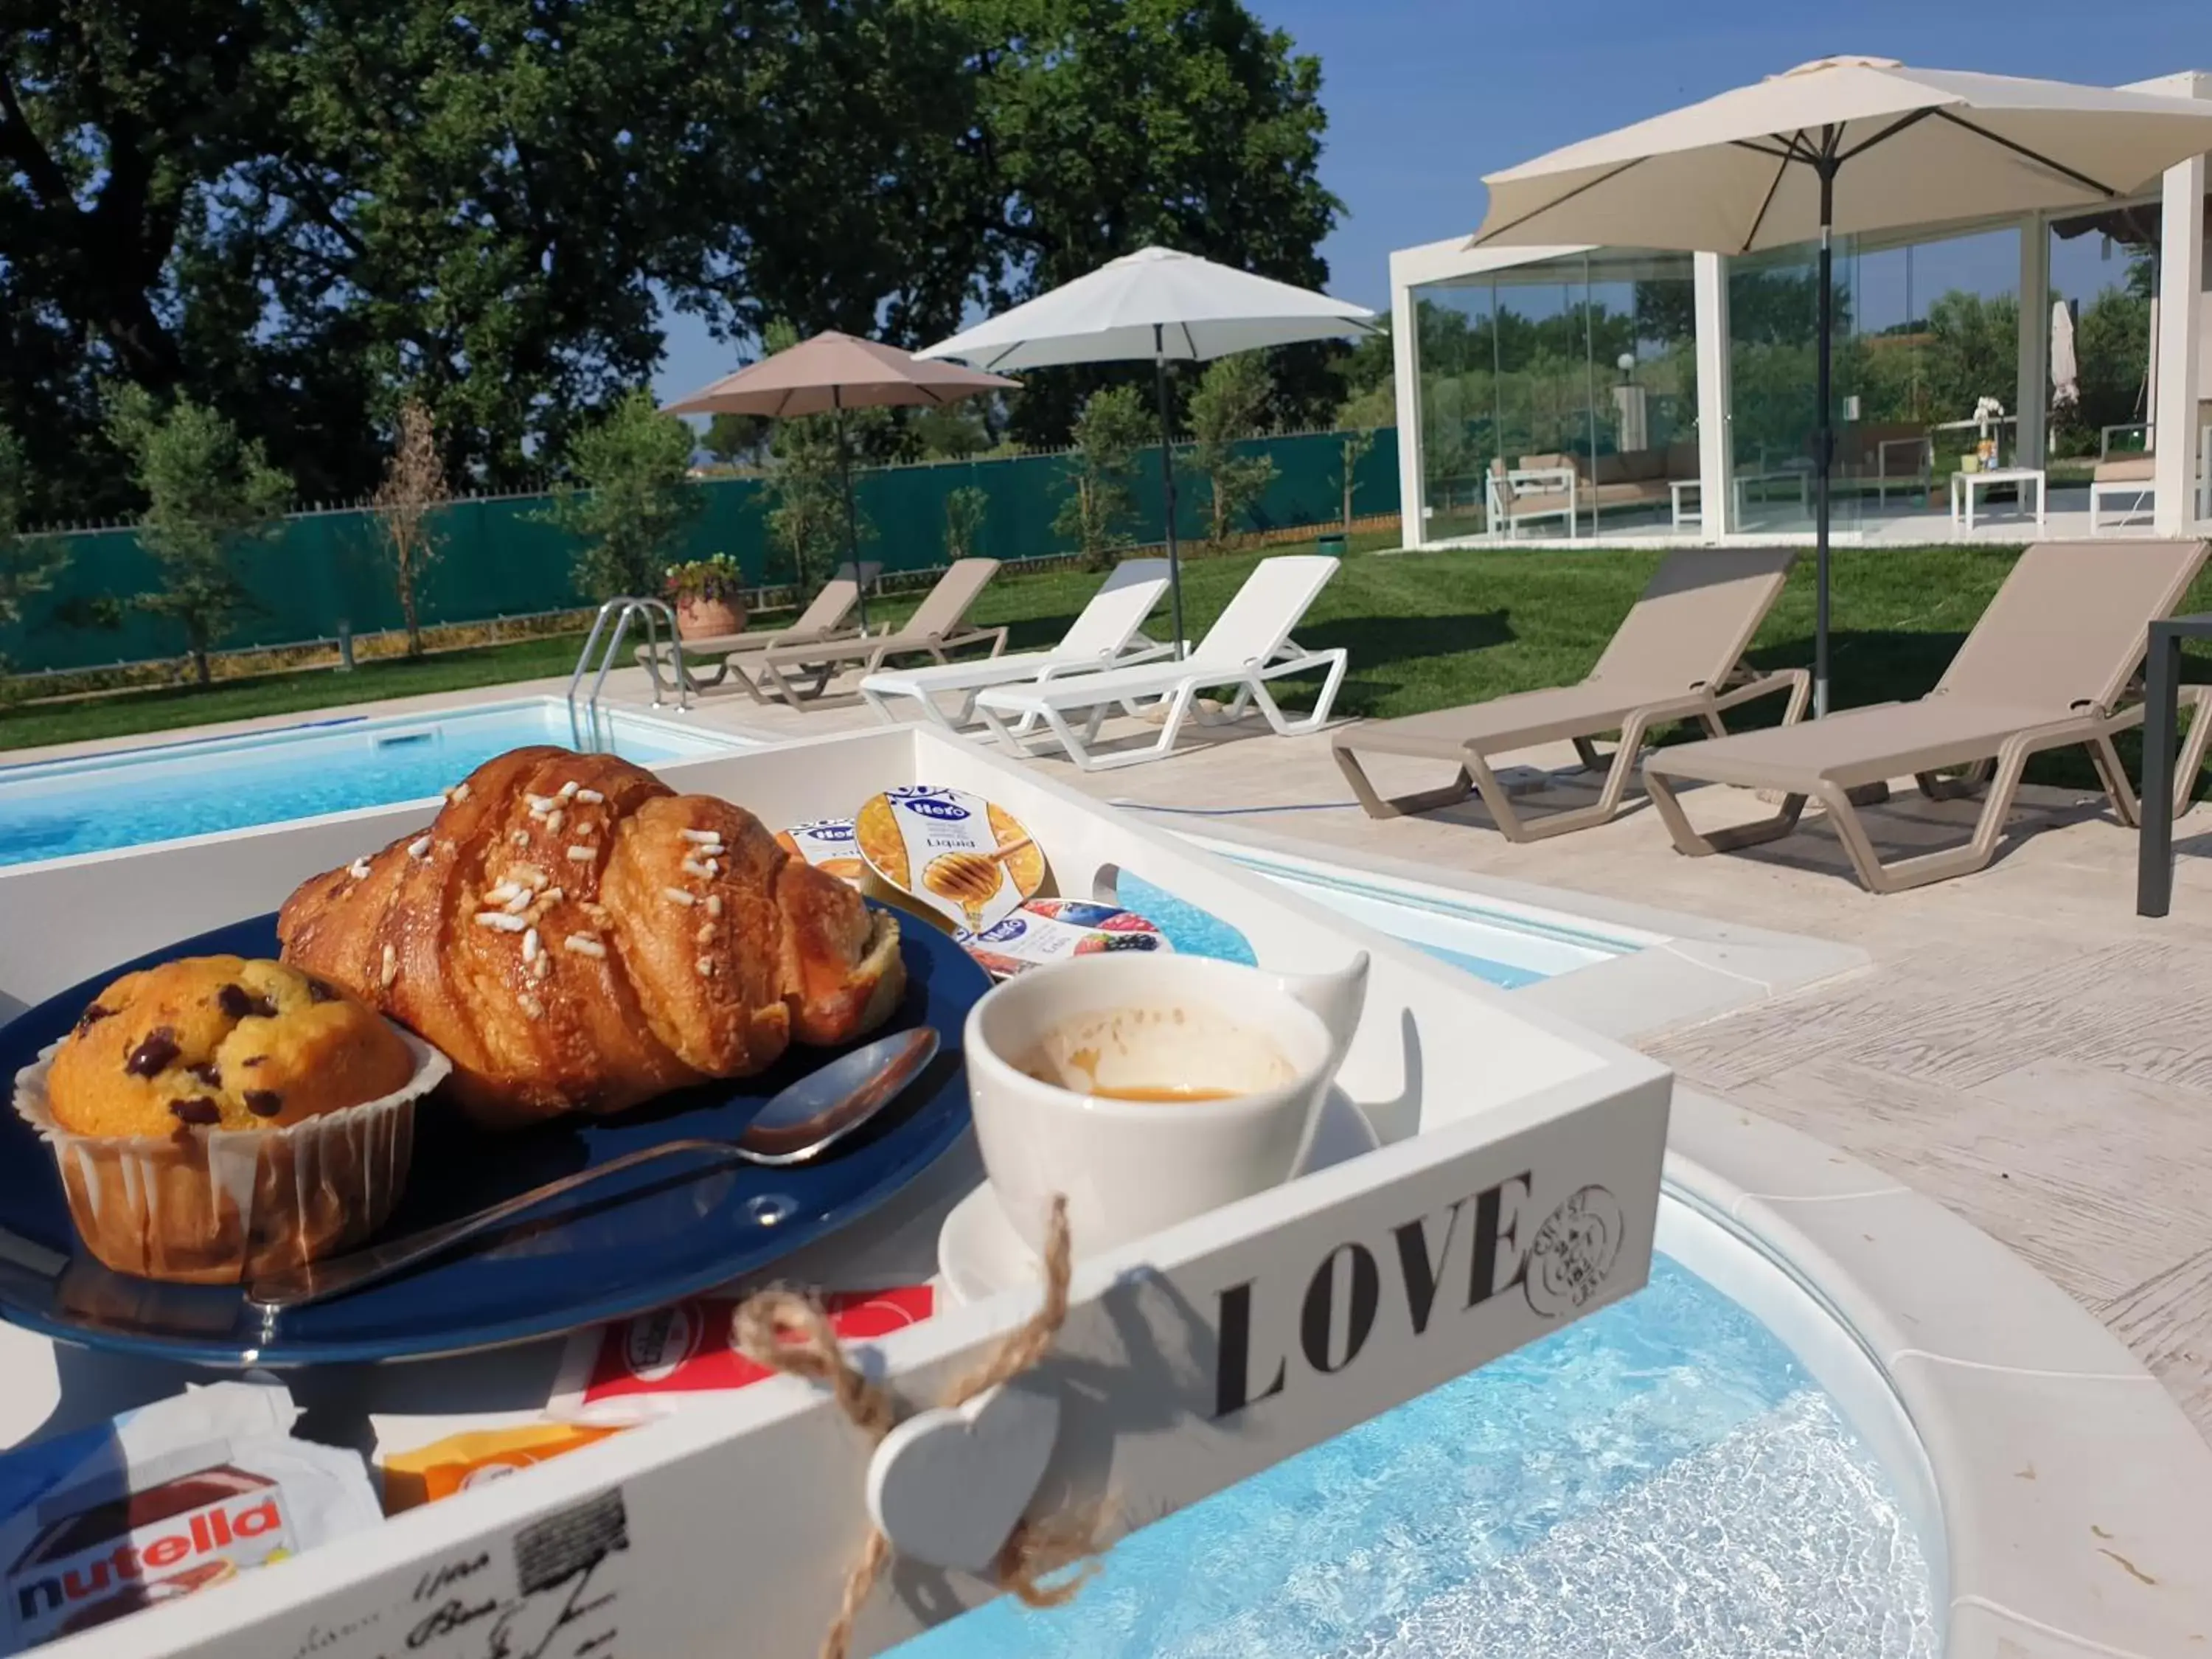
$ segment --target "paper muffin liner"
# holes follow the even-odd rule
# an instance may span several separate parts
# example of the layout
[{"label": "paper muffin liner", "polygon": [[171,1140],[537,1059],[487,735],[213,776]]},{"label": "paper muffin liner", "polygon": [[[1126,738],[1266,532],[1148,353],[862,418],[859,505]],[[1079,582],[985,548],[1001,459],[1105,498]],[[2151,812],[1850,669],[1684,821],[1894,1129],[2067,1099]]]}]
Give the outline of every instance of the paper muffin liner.
[{"label": "paper muffin liner", "polygon": [[396,1025],[415,1060],[414,1074],[401,1089],[374,1100],[270,1129],[195,1128],[168,1136],[103,1136],[73,1133],[54,1121],[47,1097],[47,1079],[60,1042],[50,1045],[15,1079],[14,1108],[53,1150],[75,1225],[92,1255],[116,1272],[172,1282],[230,1284],[348,1250],[362,1243],[390,1218],[410,1171],[416,1103],[445,1080],[452,1067],[444,1054]]}]

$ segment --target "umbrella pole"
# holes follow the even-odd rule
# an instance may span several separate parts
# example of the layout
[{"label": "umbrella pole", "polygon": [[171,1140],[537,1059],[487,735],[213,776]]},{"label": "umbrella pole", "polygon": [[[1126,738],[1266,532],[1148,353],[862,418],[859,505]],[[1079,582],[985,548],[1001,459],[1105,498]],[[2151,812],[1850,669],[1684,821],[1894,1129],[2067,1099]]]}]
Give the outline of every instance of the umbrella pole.
[{"label": "umbrella pole", "polygon": [[1830,704],[1830,620],[1831,467],[1833,446],[1831,425],[1832,298],[1832,184],[1836,162],[1832,156],[1823,156],[1818,166],[1820,192],[1820,224],[1818,260],[1818,330],[1816,386],[1818,405],[1815,441],[1816,602],[1813,709],[1816,719],[1826,715]]},{"label": "umbrella pole", "polygon": [[1155,358],[1156,387],[1161,428],[1161,466],[1164,514],[1164,541],[1170,574],[1171,624],[1173,634],[1173,659],[1183,659],[1185,635],[1176,523],[1176,502],[1173,471],[1170,410],[1163,327],[1155,324]]},{"label": "umbrella pole", "polygon": [[838,389],[832,387],[833,404],[849,561],[854,572],[858,618],[861,634],[866,635],[868,624],[866,604],[866,583],[859,556],[856,516],[842,405]]}]

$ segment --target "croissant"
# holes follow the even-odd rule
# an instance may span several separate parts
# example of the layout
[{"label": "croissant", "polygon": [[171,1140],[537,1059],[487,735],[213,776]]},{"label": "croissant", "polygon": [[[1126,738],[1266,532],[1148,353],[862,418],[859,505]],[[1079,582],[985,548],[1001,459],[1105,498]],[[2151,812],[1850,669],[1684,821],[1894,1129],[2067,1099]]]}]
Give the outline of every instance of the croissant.
[{"label": "croissant", "polygon": [[517,1126],[570,1111],[611,1113],[704,1079],[748,1076],[772,1064],[791,1043],[840,1043],[880,1024],[897,1005],[905,984],[896,918],[784,850],[751,813],[716,798],[678,794],[646,770],[615,757],[533,746],[489,760],[453,789],[429,830],[303,884],[283,906],[277,926],[284,959],[348,988],[444,1051],[453,1063],[453,1097],[487,1127]]}]

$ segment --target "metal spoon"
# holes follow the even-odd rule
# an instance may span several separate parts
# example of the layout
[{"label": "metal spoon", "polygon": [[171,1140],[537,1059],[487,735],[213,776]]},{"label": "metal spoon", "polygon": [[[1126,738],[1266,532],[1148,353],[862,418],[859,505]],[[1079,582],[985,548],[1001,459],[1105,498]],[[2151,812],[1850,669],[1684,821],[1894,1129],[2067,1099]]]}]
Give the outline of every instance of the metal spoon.
[{"label": "metal spoon", "polygon": [[248,1288],[248,1303],[266,1313],[300,1308],[377,1283],[550,1200],[582,1191],[604,1179],[665,1157],[692,1153],[705,1159],[780,1167],[808,1163],[868,1121],[903,1091],[936,1055],[939,1040],[933,1028],[922,1027],[883,1038],[846,1054],[778,1092],[735,1140],[693,1138],[668,1140],[546,1183],[465,1216],[332,1259],[257,1278]]}]

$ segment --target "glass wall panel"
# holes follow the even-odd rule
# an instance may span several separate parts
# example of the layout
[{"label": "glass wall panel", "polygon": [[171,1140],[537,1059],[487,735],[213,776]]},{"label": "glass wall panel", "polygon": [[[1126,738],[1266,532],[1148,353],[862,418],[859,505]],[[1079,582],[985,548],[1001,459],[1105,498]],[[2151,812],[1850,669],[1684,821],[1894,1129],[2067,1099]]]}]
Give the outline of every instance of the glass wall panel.
[{"label": "glass wall panel", "polygon": [[1596,379],[1597,453],[1592,474],[1596,527],[1600,536],[1646,538],[1675,532],[1698,533],[1698,493],[1676,489],[1698,477],[1694,295],[1691,258],[1686,255],[1631,255],[1608,252],[1595,255],[1588,312]]},{"label": "glass wall panel", "polygon": [[1490,456],[1497,452],[1492,330],[1494,292],[1487,277],[1477,282],[1423,285],[1413,290],[1417,316],[1426,540],[1437,541],[1488,531],[1484,482]]},{"label": "glass wall panel", "polygon": [[[1814,527],[1812,481],[1816,428],[1818,308],[1817,251],[1809,245],[1742,258],[1730,263],[1729,289],[1733,476],[1735,529],[1740,532],[1802,532]],[[1831,412],[1838,417],[1850,392],[1850,349],[1855,323],[1848,251],[1840,248],[1834,264],[1834,367]],[[1856,526],[1846,496],[1838,496],[1831,520],[1838,529]]]}]

